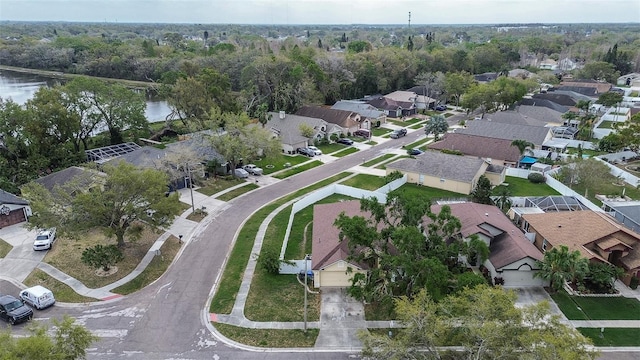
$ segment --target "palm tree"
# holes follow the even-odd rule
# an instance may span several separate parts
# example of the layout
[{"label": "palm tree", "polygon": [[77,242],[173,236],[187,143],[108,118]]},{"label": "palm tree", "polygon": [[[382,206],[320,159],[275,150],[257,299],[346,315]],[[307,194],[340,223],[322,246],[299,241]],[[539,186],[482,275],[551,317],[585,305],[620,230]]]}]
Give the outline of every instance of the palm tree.
[{"label": "palm tree", "polygon": [[495,195],[499,197],[495,200],[496,207],[497,206],[503,211],[504,211],[510,208],[512,204],[510,197],[512,195],[510,189],[505,186],[500,186],[495,190]]},{"label": "palm tree", "polygon": [[[512,141],[511,145],[517,147],[519,151],[521,156],[522,156],[526,153],[528,154],[532,154],[532,152],[530,148],[534,148],[535,146],[534,144],[526,140],[518,139]],[[517,166],[519,167],[519,160]]]},{"label": "palm tree", "polygon": [[559,249],[554,247],[550,250],[545,252],[544,259],[537,262],[540,269],[534,276],[550,281],[551,288],[555,291],[559,291],[563,286],[566,281],[570,281],[574,282],[582,280],[588,272],[588,259],[581,257],[580,251],[569,252],[568,247],[560,245]]}]

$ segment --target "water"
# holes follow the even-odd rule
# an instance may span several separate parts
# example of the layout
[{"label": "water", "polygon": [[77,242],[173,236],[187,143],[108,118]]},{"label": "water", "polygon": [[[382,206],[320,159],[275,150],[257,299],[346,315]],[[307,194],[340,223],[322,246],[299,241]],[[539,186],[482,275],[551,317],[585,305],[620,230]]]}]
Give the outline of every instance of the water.
[{"label": "water", "polygon": [[[11,99],[15,102],[22,105],[32,98],[37,90],[43,86],[53,86],[62,82],[61,80],[38,75],[0,70],[0,96],[4,99]],[[145,115],[149,122],[155,122],[164,121],[171,111],[166,101],[161,100],[147,95]]]}]

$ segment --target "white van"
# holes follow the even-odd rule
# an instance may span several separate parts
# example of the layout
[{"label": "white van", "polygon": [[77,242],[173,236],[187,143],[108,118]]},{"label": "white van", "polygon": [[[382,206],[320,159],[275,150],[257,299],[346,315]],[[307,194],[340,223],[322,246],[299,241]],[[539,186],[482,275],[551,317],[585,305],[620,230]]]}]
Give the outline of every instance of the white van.
[{"label": "white van", "polygon": [[55,299],[53,293],[49,290],[42,286],[39,285],[26,289],[20,292],[20,298],[26,303],[35,308],[39,310],[46,308],[53,305],[55,303]]}]

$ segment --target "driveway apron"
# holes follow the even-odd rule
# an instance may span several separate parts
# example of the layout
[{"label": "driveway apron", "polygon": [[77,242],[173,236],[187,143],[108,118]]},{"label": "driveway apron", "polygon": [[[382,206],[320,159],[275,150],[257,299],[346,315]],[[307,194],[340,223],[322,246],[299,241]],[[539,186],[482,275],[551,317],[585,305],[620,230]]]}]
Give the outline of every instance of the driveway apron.
[{"label": "driveway apron", "polygon": [[345,288],[321,288],[321,301],[320,330],[314,347],[331,348],[358,348],[363,346],[357,336],[358,331],[366,329],[366,323],[364,317],[364,308],[361,302],[359,302],[347,295]]}]

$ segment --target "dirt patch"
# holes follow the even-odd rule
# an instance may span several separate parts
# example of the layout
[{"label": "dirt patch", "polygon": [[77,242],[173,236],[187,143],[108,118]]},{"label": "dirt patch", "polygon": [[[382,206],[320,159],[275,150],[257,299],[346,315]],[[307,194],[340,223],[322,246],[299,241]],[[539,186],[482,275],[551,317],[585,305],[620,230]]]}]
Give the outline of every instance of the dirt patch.
[{"label": "dirt patch", "polygon": [[112,266],[107,270],[103,270],[105,269],[100,268],[95,271],[96,276],[103,277],[107,277],[112,275],[118,272],[118,267],[116,266]]}]

